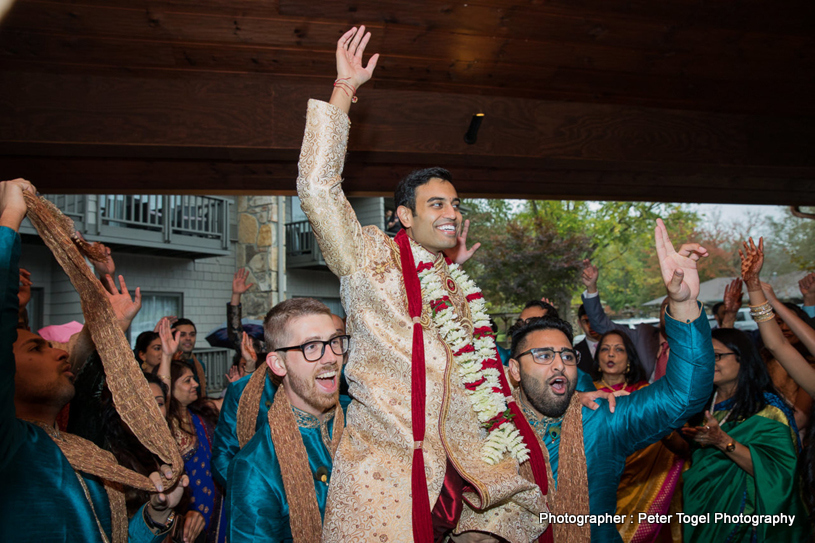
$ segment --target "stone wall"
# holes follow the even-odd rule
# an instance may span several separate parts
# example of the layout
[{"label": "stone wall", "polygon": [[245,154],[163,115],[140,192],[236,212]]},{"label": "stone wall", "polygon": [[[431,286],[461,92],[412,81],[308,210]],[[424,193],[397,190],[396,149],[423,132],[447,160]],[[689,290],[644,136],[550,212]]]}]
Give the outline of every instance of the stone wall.
[{"label": "stone wall", "polygon": [[258,319],[262,319],[270,308],[286,297],[278,291],[278,270],[285,270],[285,262],[279,262],[279,243],[285,244],[285,240],[278,239],[278,221],[285,221],[283,206],[279,209],[277,196],[238,196],[238,242],[236,250],[237,265],[248,269],[250,273],[247,281],[256,284],[242,296],[243,317]]}]

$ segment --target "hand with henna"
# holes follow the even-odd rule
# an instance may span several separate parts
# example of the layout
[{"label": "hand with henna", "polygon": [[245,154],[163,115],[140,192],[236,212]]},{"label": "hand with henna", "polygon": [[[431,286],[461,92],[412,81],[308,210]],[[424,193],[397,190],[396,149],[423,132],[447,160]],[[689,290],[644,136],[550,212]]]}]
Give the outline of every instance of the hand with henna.
[{"label": "hand with henna", "polygon": [[763,265],[764,257],[764,248],[763,237],[761,237],[757,246],[751,236],[749,242],[743,242],[743,249],[738,250],[741,258],[741,267],[742,277],[747,287],[748,291],[761,291],[760,279],[759,275]]}]

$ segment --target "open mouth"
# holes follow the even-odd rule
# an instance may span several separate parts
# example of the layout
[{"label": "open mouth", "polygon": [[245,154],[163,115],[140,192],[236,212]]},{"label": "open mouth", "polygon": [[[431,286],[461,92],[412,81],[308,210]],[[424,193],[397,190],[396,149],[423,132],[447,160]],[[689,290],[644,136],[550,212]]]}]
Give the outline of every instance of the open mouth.
[{"label": "open mouth", "polygon": [[337,390],[338,382],[338,376],[339,372],[336,370],[330,370],[319,374],[314,378],[319,389],[327,393],[332,393]]},{"label": "open mouth", "polygon": [[565,394],[568,388],[568,380],[564,377],[561,376],[551,379],[549,383],[551,388],[554,393],[560,395]]}]

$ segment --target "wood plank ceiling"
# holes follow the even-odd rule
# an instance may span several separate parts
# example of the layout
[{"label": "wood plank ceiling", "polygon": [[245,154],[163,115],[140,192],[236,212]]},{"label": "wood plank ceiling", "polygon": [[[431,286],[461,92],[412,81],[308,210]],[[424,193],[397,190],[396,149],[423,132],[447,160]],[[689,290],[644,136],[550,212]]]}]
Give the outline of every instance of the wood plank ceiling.
[{"label": "wood plank ceiling", "polygon": [[[345,186],[351,194],[388,194],[403,175],[414,168],[438,164],[452,169],[461,194],[473,196],[792,204],[815,205],[815,4],[809,0],[778,3],[765,0],[470,0],[460,2],[365,0],[18,0],[0,26],[0,171],[3,178],[25,176],[49,192],[247,192],[292,193],[307,99],[330,96],[336,39],[351,25],[366,24],[374,35],[367,51],[382,54],[374,81],[362,88],[354,108]],[[486,114],[475,145],[462,140],[472,114]]]}]

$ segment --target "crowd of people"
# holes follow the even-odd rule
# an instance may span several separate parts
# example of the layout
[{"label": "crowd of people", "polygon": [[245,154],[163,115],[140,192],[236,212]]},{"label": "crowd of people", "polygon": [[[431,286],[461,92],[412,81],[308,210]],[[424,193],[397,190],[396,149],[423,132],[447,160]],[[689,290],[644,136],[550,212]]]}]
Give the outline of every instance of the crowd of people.
[{"label": "crowd of people", "polygon": [[[49,343],[28,329],[25,311],[33,278],[19,267],[19,226],[35,198],[36,189],[26,180],[0,182],[0,286],[4,295],[0,325],[0,539],[4,541],[225,541],[364,542],[807,541],[813,532],[810,512],[815,512],[815,418],[811,409],[815,388],[815,273],[800,282],[805,307],[782,303],[760,277],[764,255],[763,240],[743,244],[741,277],[727,287],[712,330],[699,294],[698,271],[708,251],[693,241],[675,248],[661,219],[655,226],[655,249],[666,291],[658,325],[622,326],[606,316],[597,286],[601,271],[587,260],[580,279],[585,288],[577,315],[585,339],[574,344],[574,329],[547,299],[529,301],[508,333],[507,345],[497,345],[482,292],[460,266],[473,255],[451,174],[440,167],[414,171],[399,184],[394,195],[396,236],[359,224],[341,188],[351,105],[376,68],[377,55],[362,63],[369,36],[364,27],[351,29],[337,43],[337,77],[329,103],[310,99],[296,189],[329,267],[339,278],[347,322],[313,298],[293,298],[268,309],[261,339],[248,336],[241,325],[241,296],[251,287],[245,270],[236,271],[227,308],[228,335],[236,354],[223,398],[208,397],[205,369],[194,353],[197,329],[189,318],[164,317],[138,337],[121,373],[110,360],[109,337],[122,338],[141,305],[139,289],[132,296],[106,248],[96,245],[92,263],[98,275],[92,288],[79,288],[86,315],[94,306],[93,290],[103,291],[110,318],[75,335],[66,346]],[[745,287],[758,329],[753,335],[733,328]],[[149,439],[145,427],[171,437],[170,453]],[[131,395],[145,403],[134,411]]]}]

